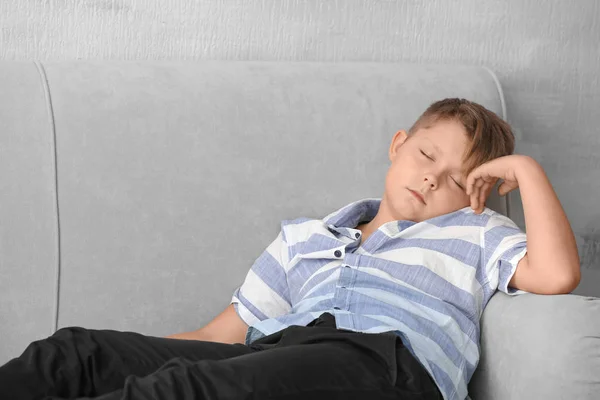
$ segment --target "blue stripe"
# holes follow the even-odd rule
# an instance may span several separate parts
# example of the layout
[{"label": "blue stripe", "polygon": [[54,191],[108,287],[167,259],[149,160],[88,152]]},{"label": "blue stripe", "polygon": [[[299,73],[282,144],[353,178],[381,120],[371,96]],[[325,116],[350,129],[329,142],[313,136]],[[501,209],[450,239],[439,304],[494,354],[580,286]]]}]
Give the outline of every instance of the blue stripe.
[{"label": "blue stripe", "polygon": [[242,295],[240,288],[238,288],[235,293],[236,293],[236,297],[240,300],[240,303],[250,311],[256,318],[260,320],[264,320],[268,318],[269,317],[260,310],[253,305],[246,297]]},{"label": "blue stripe", "polygon": [[486,231],[484,235],[485,248],[484,257],[484,265],[487,265],[491,257],[496,251],[498,247],[505,238],[523,233],[520,230],[512,227],[504,226],[496,226]]},{"label": "blue stripe", "polygon": [[508,261],[515,256],[525,248],[526,248],[526,242],[519,242],[518,245],[504,252],[500,258],[498,267],[499,269],[499,286],[503,286],[508,284],[510,280],[510,273],[512,268],[512,264]]},{"label": "blue stripe", "polygon": [[445,371],[438,367],[436,363],[428,359],[428,363],[432,371],[434,379],[439,384],[443,387],[447,397],[449,398],[448,400],[460,399],[461,400],[466,397],[462,395],[458,397],[457,393],[450,395],[457,390],[456,389],[451,379]]}]

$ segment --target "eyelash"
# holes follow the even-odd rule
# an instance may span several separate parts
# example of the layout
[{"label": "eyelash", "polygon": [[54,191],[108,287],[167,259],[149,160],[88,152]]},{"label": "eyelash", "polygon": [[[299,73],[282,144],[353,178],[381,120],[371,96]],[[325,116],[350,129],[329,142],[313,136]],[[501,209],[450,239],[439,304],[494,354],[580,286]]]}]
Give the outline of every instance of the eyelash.
[{"label": "eyelash", "polygon": [[[428,158],[429,159],[433,161],[434,161],[433,159],[421,150],[420,149],[421,154],[422,154]],[[458,182],[453,179],[453,180],[458,187],[462,190],[464,190],[464,189]]]}]

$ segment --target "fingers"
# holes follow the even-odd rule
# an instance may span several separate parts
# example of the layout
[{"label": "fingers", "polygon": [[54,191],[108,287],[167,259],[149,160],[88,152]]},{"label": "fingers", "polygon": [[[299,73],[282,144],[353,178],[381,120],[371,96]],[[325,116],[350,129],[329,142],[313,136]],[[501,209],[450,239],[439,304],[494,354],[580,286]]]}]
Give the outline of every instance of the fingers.
[{"label": "fingers", "polygon": [[477,213],[481,213],[485,207],[485,202],[494,186],[497,181],[497,179],[490,181],[486,181],[479,179],[473,183],[473,187],[472,191],[470,195],[470,201],[472,209]]},{"label": "fingers", "polygon": [[502,196],[506,195],[506,194],[515,189],[518,187],[518,183],[509,181],[505,181],[499,186],[498,191],[499,195]]},{"label": "fingers", "polygon": [[481,189],[485,183],[482,179],[477,179],[472,183],[471,187],[470,198],[471,206],[474,210],[478,210],[479,206],[480,206],[481,200],[480,195]]},{"label": "fingers", "polygon": [[482,180],[481,170],[480,172],[477,168],[475,171],[471,172],[471,173],[467,178],[466,187],[466,191],[468,195],[471,195],[476,189],[478,184],[481,184]]},{"label": "fingers", "polygon": [[472,174],[467,178],[466,189],[467,194],[471,195],[472,192],[476,191],[480,188],[485,184],[490,182],[495,183],[498,178],[492,177],[484,173],[480,172],[476,174]]},{"label": "fingers", "polygon": [[485,183],[486,182],[482,179],[480,178],[474,182],[472,190],[475,192],[477,192],[482,188]]},{"label": "fingers", "polygon": [[482,212],[485,205],[485,201],[489,192],[490,184],[489,182],[486,182],[482,187],[480,191],[479,198],[479,204]]},{"label": "fingers", "polygon": [[481,203],[480,190],[476,188],[475,187],[470,196],[470,198],[471,208],[476,211],[479,210]]}]

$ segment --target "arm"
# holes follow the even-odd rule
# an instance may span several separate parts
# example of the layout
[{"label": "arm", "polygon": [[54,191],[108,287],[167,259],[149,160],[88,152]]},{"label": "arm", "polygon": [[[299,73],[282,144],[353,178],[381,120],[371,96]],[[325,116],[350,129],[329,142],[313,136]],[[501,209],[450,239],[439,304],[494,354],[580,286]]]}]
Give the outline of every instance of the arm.
[{"label": "arm", "polygon": [[499,178],[504,182],[497,188],[500,197],[519,187],[521,194],[526,225],[526,253],[519,261],[508,285],[513,288],[536,294],[568,294],[580,283],[580,262],[574,235],[566,216],[554,191],[542,167],[533,158],[523,155],[508,155],[491,160],[475,168],[468,175],[466,193],[471,199],[471,206],[477,214],[482,212],[485,199]]},{"label": "arm", "polygon": [[[170,335],[165,338],[211,341],[225,343],[245,343],[245,337],[249,326],[245,321],[251,324],[260,320],[259,316],[253,314],[253,309],[263,318],[270,318],[290,312],[289,291],[282,255],[288,253],[282,230],[269,246],[257,259],[249,271],[243,284],[237,288],[232,297],[231,304],[220,314],[204,327],[194,331]],[[243,289],[244,296],[239,295]],[[238,315],[238,310],[243,319]],[[234,304],[237,304],[237,312]]]},{"label": "arm", "polygon": [[531,282],[535,279],[528,279],[528,275],[535,278],[538,284],[547,288],[553,288],[552,293],[569,293],[579,284],[581,277],[579,256],[573,231],[557,197],[542,167],[533,159],[529,157],[522,157],[523,167],[515,169],[522,199],[526,226],[527,240],[527,254],[520,262],[510,285],[528,291],[526,281]]},{"label": "arm", "polygon": [[167,338],[189,340],[197,340],[217,342],[233,344],[234,343],[244,343],[246,333],[248,326],[237,314],[233,304],[230,304],[224,311],[217,316],[205,326],[199,329],[194,331],[175,334],[165,337]]}]

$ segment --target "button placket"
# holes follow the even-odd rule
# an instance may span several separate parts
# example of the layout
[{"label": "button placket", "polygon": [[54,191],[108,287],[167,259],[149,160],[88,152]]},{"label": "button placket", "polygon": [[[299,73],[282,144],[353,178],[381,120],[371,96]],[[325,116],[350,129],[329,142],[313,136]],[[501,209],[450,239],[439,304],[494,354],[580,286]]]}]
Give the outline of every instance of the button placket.
[{"label": "button placket", "polygon": [[[346,277],[345,275],[345,280],[344,285],[347,286],[351,287],[355,287],[355,282],[357,278],[357,270],[353,268],[350,268],[351,269],[347,270],[348,273]],[[345,290],[344,302],[344,306],[348,309],[349,309],[351,302],[351,298],[353,294],[353,290]]]},{"label": "button placket", "polygon": [[[340,274],[337,281],[335,295],[334,294],[335,303],[345,305],[349,304],[349,292],[347,286],[352,282],[353,278],[354,272],[351,266],[347,264],[342,264],[343,269],[340,270]],[[336,305],[333,309],[340,310],[341,308]]]},{"label": "button placket", "polygon": [[[334,292],[334,296],[333,298],[334,304],[338,303],[341,293],[340,294],[340,289],[344,286],[340,283],[344,281],[344,271],[345,270],[341,269],[336,284],[336,288]],[[340,307],[334,305],[333,309],[336,310],[340,310]],[[336,249],[336,253],[340,252]],[[344,267],[344,264],[342,264],[342,267]]]}]

